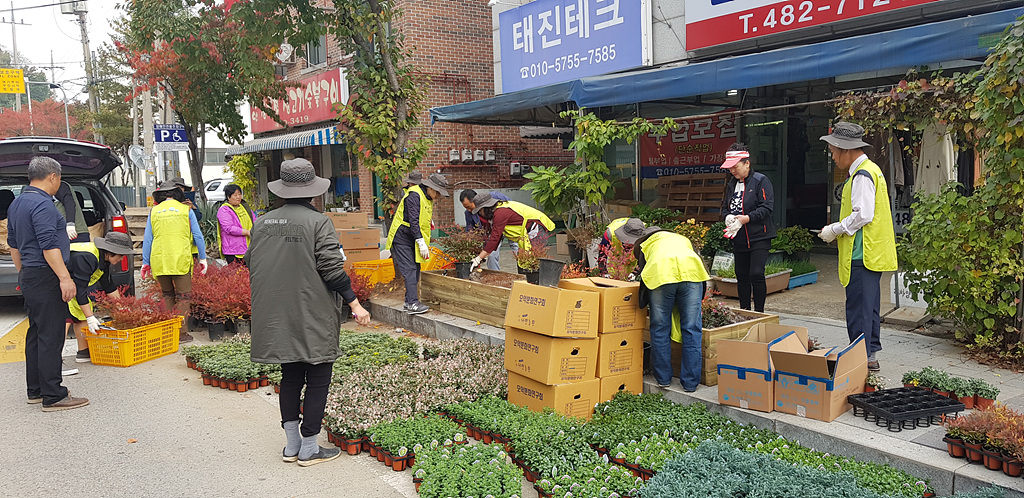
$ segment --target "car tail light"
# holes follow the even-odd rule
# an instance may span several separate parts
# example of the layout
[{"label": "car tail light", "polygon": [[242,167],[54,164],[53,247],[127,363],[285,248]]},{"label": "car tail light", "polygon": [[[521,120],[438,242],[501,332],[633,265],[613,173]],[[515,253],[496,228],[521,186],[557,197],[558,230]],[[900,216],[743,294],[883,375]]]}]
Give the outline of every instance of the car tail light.
[{"label": "car tail light", "polygon": [[[123,216],[114,216],[112,219],[112,231],[129,234],[126,218]],[[122,271],[128,272],[130,267],[134,262],[132,258],[126,258],[128,257],[122,259]]]}]

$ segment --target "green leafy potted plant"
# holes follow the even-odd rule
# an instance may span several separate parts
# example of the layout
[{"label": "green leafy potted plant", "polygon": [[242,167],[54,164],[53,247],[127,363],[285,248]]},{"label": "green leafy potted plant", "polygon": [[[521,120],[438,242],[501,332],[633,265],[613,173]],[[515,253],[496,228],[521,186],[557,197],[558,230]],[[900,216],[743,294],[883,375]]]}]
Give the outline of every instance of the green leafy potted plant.
[{"label": "green leafy potted plant", "polygon": [[809,261],[809,252],[814,244],[814,236],[809,230],[799,225],[795,225],[777,230],[776,238],[772,239],[771,248],[772,252],[784,253],[786,258],[801,261]]},{"label": "green leafy potted plant", "polygon": [[514,253],[517,262],[517,266],[520,274],[526,275],[528,282],[532,284],[539,284],[539,274],[541,259],[547,256],[547,248],[542,241],[536,241],[539,243],[531,243],[530,248],[526,249],[522,247]]},{"label": "green leafy potted plant", "polygon": [[[768,263],[765,268],[765,275],[767,291],[768,294],[785,290],[789,284],[791,269],[787,267],[783,262]],[[736,278],[734,265],[728,268],[717,270],[711,278],[715,281],[716,289],[724,295],[728,297],[738,297],[738,282]]]},{"label": "green leafy potted plant", "polygon": [[867,377],[865,381],[865,392],[872,392],[877,390],[881,390],[885,389],[886,379],[880,375],[876,372],[870,372]]},{"label": "green leafy potted plant", "polygon": [[986,409],[991,407],[994,403],[1000,391],[997,387],[981,379],[975,379],[979,381],[975,386],[975,396],[976,394],[975,406],[979,409]]},{"label": "green leafy potted plant", "polygon": [[905,387],[918,387],[920,382],[920,371],[909,371],[904,374],[902,378],[902,382]]}]

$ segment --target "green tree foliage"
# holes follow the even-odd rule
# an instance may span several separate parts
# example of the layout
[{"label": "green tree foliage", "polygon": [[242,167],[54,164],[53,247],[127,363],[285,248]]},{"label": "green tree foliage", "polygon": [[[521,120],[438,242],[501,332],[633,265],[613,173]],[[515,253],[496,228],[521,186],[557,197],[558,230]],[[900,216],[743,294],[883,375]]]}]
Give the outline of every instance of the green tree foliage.
[{"label": "green tree foliage", "polygon": [[[93,62],[95,78],[95,88],[98,93],[99,101],[98,111],[95,116],[89,115],[83,123],[98,122],[104,143],[124,157],[128,157],[128,149],[135,141],[131,119],[131,98],[133,91],[128,78],[132,71],[124,54],[111,44],[105,43],[97,48],[97,55]],[[126,173],[131,174],[135,168],[124,168]]]},{"label": "green tree foliage", "polygon": [[256,154],[239,154],[232,157],[227,163],[225,169],[231,172],[233,176],[233,182],[241,188],[243,193],[243,197],[252,209],[257,210],[267,208],[262,199],[258,194],[259,187],[256,172],[259,163]]},{"label": "green tree foliage", "polygon": [[212,0],[185,0],[178,2],[159,0],[138,0],[122,5],[127,19],[120,30],[124,40],[115,43],[129,61],[139,85],[135,92],[158,88],[171,95],[172,109],[186,129],[189,141],[189,161],[193,185],[201,185],[201,171],[205,148],[199,141],[211,129],[226,143],[240,143],[245,133],[245,124],[237,109],[238,102],[248,99],[253,108],[262,110],[280,122],[280,118],[270,105],[271,99],[285,98],[288,84],[275,78],[273,56],[284,39],[293,34],[292,43],[300,44],[310,40],[315,32],[305,27],[316,20],[310,15],[315,8],[304,2],[296,2],[292,9],[297,16],[279,15],[278,11],[253,8],[254,4],[287,2],[226,2],[216,6]]}]

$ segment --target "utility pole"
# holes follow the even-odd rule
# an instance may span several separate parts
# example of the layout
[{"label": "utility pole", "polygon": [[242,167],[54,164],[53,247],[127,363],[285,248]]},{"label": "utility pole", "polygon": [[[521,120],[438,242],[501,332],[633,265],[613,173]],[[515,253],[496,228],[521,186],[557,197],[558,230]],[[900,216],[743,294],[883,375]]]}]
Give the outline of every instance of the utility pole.
[{"label": "utility pole", "polygon": [[[23,20],[20,23],[15,21],[14,14],[14,6],[12,0],[11,5],[11,21],[9,22],[4,19],[0,19],[0,23],[9,23],[12,27],[12,50],[13,64],[16,68],[20,68],[20,61],[17,47],[16,34],[16,24],[27,25]],[[15,94],[15,112],[21,112],[21,94]],[[30,92],[30,88],[26,85],[26,96],[31,100]]]},{"label": "utility pole", "polygon": [[55,66],[53,59],[53,52],[51,49],[51,62],[49,66],[39,66],[39,69],[49,69],[51,72],[51,77],[50,82],[56,82],[55,69],[64,69],[64,66]]},{"label": "utility pole", "polygon": [[[81,33],[83,48],[83,52],[86,77],[86,90],[89,96],[88,101],[91,114],[94,116],[98,113],[98,101],[99,97],[95,84],[91,54],[89,46],[89,41],[87,23],[87,14],[88,10],[86,1],[82,1],[64,2],[60,4],[62,14],[77,15]],[[100,143],[104,142],[103,136],[99,131],[99,123],[94,120],[92,124],[93,128],[94,141]]]}]

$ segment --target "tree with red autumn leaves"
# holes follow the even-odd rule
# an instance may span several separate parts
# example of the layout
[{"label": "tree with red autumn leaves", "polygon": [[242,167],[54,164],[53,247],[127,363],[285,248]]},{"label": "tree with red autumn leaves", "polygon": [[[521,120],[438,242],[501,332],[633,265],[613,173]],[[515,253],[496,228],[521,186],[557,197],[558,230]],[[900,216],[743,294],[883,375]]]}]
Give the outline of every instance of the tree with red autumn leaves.
[{"label": "tree with red autumn leaves", "polygon": [[[186,130],[189,142],[189,162],[193,186],[202,184],[201,173],[206,144],[201,141],[207,131],[215,131],[226,143],[239,143],[245,133],[245,122],[236,108],[241,101],[248,100],[251,106],[279,120],[277,113],[268,104],[271,99],[285,98],[289,84],[275,78],[273,55],[286,37],[293,43],[303,43],[313,38],[313,33],[301,34],[296,27],[296,18],[255,11],[244,2],[227,2],[217,6],[212,0],[169,2],[165,0],[136,0],[122,5],[126,13],[126,21],[121,29],[123,40],[116,45],[127,57],[139,84],[135,89],[136,93],[159,88],[170,95],[173,111]],[[302,11],[310,9],[305,2],[296,2]]]},{"label": "tree with red autumn leaves", "polygon": [[[66,131],[64,109],[64,104],[50,99],[42,101],[33,101],[31,116],[26,104],[19,113],[9,108],[0,109],[0,138],[31,135],[40,136],[65,137]],[[92,140],[91,125],[82,123],[76,115],[81,110],[76,107],[83,107],[82,103],[72,103],[69,107],[69,119],[71,134],[71,138],[83,140]]]}]

